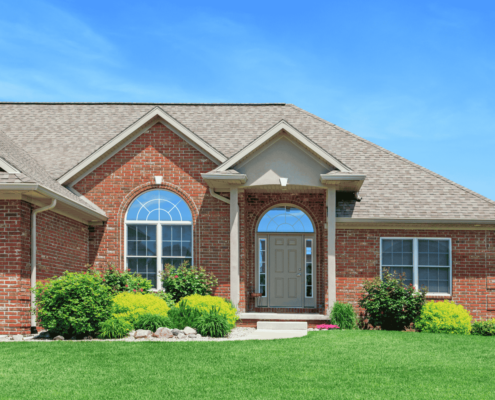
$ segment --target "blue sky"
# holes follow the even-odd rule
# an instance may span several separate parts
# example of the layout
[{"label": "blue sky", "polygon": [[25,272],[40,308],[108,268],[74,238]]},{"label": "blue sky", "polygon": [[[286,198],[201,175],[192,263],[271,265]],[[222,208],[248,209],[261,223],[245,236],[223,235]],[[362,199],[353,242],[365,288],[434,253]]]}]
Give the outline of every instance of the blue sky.
[{"label": "blue sky", "polygon": [[0,1],[0,101],[118,101],[141,102],[289,102],[299,106],[490,198],[495,200],[495,39],[495,3],[488,1],[335,1],[255,1],[243,2],[221,1],[143,1],[126,3],[121,1]]}]

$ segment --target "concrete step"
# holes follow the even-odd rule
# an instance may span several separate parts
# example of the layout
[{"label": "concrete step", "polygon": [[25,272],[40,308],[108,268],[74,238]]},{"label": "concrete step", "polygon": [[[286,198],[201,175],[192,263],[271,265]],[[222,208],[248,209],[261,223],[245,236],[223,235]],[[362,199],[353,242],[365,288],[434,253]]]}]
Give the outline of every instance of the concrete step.
[{"label": "concrete step", "polygon": [[302,330],[306,331],[308,328],[307,322],[297,322],[289,321],[285,322],[275,321],[257,321],[257,329],[260,330]]}]

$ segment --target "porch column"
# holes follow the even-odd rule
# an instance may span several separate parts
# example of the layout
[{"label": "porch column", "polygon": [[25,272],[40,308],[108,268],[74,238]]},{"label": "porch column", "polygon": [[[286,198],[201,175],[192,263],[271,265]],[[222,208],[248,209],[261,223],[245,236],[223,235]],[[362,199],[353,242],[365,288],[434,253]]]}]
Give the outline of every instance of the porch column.
[{"label": "porch column", "polygon": [[330,311],[336,300],[336,188],[328,188],[327,191],[327,226],[327,241],[328,239],[327,247],[328,255],[327,253],[328,261],[328,306]]},{"label": "porch column", "polygon": [[230,189],[230,299],[237,308],[240,301],[240,285],[239,262],[239,256],[240,252],[239,245],[239,217],[238,194],[238,188],[236,187]]}]

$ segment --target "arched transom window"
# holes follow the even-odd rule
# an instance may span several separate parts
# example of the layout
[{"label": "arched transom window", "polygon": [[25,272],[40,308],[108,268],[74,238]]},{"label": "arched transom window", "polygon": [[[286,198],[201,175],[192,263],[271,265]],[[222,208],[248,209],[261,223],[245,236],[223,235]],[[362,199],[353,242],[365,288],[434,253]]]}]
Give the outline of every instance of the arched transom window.
[{"label": "arched transom window", "polygon": [[307,215],[301,210],[295,207],[289,206],[280,206],[271,209],[263,216],[258,226],[258,232],[300,233],[313,233],[314,231],[313,224]]},{"label": "arched transom window", "polygon": [[182,198],[171,192],[164,190],[152,190],[144,193],[134,200],[128,210],[126,217],[126,239],[127,269],[132,272],[136,272],[151,280],[154,286],[157,287],[157,273],[162,270],[165,264],[179,265],[186,261],[192,264],[193,249],[192,222],[192,215],[190,209]]}]

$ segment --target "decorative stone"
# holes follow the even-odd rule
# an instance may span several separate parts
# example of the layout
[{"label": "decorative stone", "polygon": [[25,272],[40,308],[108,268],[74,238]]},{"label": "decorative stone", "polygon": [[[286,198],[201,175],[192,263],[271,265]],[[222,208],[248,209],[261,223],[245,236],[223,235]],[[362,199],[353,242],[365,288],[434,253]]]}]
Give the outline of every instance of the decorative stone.
[{"label": "decorative stone", "polygon": [[66,339],[62,336],[60,335],[59,335],[53,338],[53,340],[57,341],[62,341]]},{"label": "decorative stone", "polygon": [[134,337],[137,339],[142,338],[146,338],[152,334],[152,331],[148,330],[146,330],[138,329],[136,332]]},{"label": "decorative stone", "polygon": [[190,334],[186,335],[189,336],[187,337],[193,339],[197,337],[197,335],[195,334]]},{"label": "decorative stone", "polygon": [[198,339],[202,338],[202,335],[201,334],[197,334],[196,337]]},{"label": "decorative stone", "polygon": [[172,332],[174,336],[178,336],[180,332],[180,330],[178,329],[172,329]]},{"label": "decorative stone", "polygon": [[158,338],[170,338],[174,336],[172,332],[169,328],[163,327],[162,328],[158,328],[157,331],[151,336]]},{"label": "decorative stone", "polygon": [[136,332],[137,331],[133,330],[129,332],[128,336],[133,337],[134,337]]},{"label": "decorative stone", "polygon": [[188,337],[183,333],[181,332],[177,335],[178,339],[182,339]]},{"label": "decorative stone", "polygon": [[50,333],[47,331],[43,331],[38,334],[36,338],[39,339],[50,339],[51,337]]},{"label": "decorative stone", "polygon": [[197,332],[196,330],[190,327],[185,327],[184,330],[184,334],[188,335],[192,334],[196,334]]},{"label": "decorative stone", "polygon": [[12,339],[15,341],[21,341],[23,340],[23,336],[19,334],[20,335],[14,335]]},{"label": "decorative stone", "polygon": [[82,339],[84,340],[89,340],[87,341],[92,340],[93,340],[93,337],[91,336],[87,336]]},{"label": "decorative stone", "polygon": [[26,336],[22,339],[24,340],[27,341],[25,340],[30,340],[34,339],[34,336]]}]

